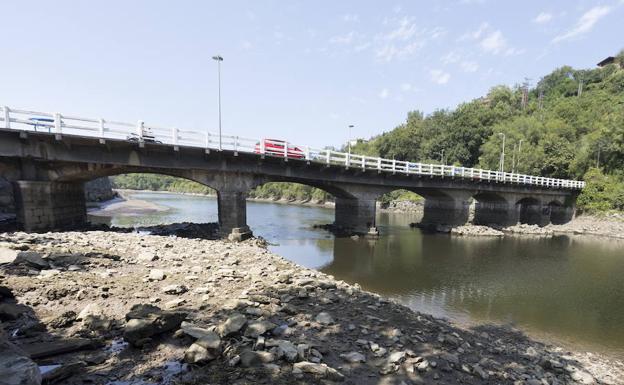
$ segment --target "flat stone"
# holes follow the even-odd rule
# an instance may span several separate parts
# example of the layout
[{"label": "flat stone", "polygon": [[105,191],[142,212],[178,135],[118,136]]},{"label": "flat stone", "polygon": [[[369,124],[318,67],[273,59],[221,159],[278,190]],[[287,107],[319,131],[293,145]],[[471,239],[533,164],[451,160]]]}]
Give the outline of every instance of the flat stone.
[{"label": "flat stone", "polygon": [[4,385],[40,385],[42,380],[38,365],[35,363],[20,350],[7,342],[2,342],[0,345],[0,370],[0,382]]},{"label": "flat stone", "polygon": [[275,324],[269,321],[253,321],[248,324],[245,330],[244,335],[248,337],[256,338],[266,333],[268,330],[276,328]]},{"label": "flat stone", "polygon": [[406,352],[402,351],[398,351],[400,352],[395,352],[391,353],[388,357],[388,362],[391,363],[400,363],[404,361],[406,357]]},{"label": "flat stone", "polygon": [[166,294],[182,294],[188,291],[188,289],[185,285],[171,284],[173,285],[168,285],[162,288],[162,291]]},{"label": "flat stone", "polygon": [[295,362],[298,356],[298,351],[296,346],[292,342],[284,340],[280,340],[277,344],[278,351],[278,355],[283,357],[289,362]]},{"label": "flat stone", "polygon": [[20,252],[21,251],[17,250],[1,247],[3,248],[0,248],[0,265],[3,264],[13,263],[17,257]]},{"label": "flat stone", "polygon": [[361,363],[366,362],[366,358],[362,353],[356,352],[354,352],[356,351],[348,353],[342,354],[339,356],[344,359],[346,361],[350,363]]},{"label": "flat stone", "polygon": [[206,336],[211,336],[214,332],[211,330],[197,326],[185,321],[181,323],[181,330],[186,334],[194,338],[199,339]]},{"label": "flat stone", "polygon": [[39,269],[46,269],[50,267],[48,261],[44,260],[41,254],[33,251],[23,251],[18,253],[17,257],[13,261],[14,264],[23,264]]},{"label": "flat stone", "polygon": [[218,328],[219,335],[222,337],[225,337],[236,333],[240,331],[247,322],[245,316],[239,313],[235,313],[230,315],[227,320],[222,323]]},{"label": "flat stone", "polygon": [[95,340],[75,338],[66,339],[29,344],[20,346],[20,348],[26,352],[32,359],[37,359],[82,350],[96,349],[102,346],[102,343]]},{"label": "flat stone", "polygon": [[152,269],[149,274],[148,279],[152,281],[160,281],[165,279],[166,278],[166,274],[163,270],[159,269]]},{"label": "flat stone", "polygon": [[329,313],[325,312],[320,312],[315,318],[316,322],[317,322],[324,325],[328,325],[333,323],[334,321],[332,317]]},{"label": "flat stone", "polygon": [[240,362],[241,366],[246,367],[250,367],[268,363],[275,361],[275,355],[269,352],[255,351],[247,350],[240,354]]},{"label": "flat stone", "polygon": [[319,363],[315,363],[307,361],[303,361],[294,364],[292,368],[302,372],[314,375],[314,376],[322,378],[326,378],[333,381],[343,381],[344,377],[341,373],[325,364]]}]

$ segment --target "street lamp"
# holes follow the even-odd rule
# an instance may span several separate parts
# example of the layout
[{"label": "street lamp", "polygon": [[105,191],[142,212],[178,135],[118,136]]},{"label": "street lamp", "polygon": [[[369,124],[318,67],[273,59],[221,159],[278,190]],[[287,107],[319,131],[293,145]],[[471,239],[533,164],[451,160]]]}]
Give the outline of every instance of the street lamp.
[{"label": "street lamp", "polygon": [[352,128],[355,126],[351,124],[351,125],[348,126],[349,130],[348,131],[348,153],[350,156],[351,152],[351,142]]},{"label": "street lamp", "polygon": [[212,57],[213,60],[217,61],[218,73],[218,103],[219,125],[219,151],[223,150],[222,149],[222,129],[221,106],[221,82],[220,69],[220,65],[223,60],[223,56],[217,55]]},{"label": "street lamp", "polygon": [[519,142],[517,151],[516,162],[516,170],[519,172],[520,161],[521,147],[523,140],[524,139],[520,139]]},{"label": "street lamp", "polygon": [[502,136],[502,146],[500,158],[500,163],[499,170],[500,172],[504,172],[505,159],[505,144],[506,136],[504,133],[500,133],[498,134]]},{"label": "street lamp", "polygon": [[440,152],[441,160],[441,162],[444,166],[445,162],[444,157],[444,151],[446,150],[442,149]]}]

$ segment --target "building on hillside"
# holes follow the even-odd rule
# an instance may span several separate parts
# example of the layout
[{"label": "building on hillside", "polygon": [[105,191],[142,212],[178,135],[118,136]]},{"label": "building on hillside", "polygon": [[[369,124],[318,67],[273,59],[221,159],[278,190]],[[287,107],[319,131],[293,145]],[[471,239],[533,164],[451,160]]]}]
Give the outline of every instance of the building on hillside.
[{"label": "building on hillside", "polygon": [[608,57],[598,63],[597,62],[597,66],[602,67],[604,67],[610,64],[616,63],[615,62],[615,57],[611,56]]}]

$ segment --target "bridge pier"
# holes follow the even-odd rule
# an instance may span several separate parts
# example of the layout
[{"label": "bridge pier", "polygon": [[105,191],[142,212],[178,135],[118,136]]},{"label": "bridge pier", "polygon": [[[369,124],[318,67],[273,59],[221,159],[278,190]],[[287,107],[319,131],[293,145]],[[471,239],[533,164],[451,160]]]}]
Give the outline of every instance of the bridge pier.
[{"label": "bridge pier", "polygon": [[86,209],[84,191],[84,183],[80,182],[22,181],[13,182],[18,225],[25,231],[45,231],[83,226],[86,222]]},{"label": "bridge pier", "polygon": [[373,198],[364,199],[354,198],[343,198],[335,197],[335,224],[340,230],[356,234],[364,234],[372,236],[379,235],[375,224],[376,208],[376,200]]},{"label": "bridge pier", "polygon": [[519,213],[519,223],[523,224],[536,225],[542,227],[548,225],[550,222],[550,212],[549,205],[544,204],[541,199],[533,198],[525,198],[518,201],[516,205]]},{"label": "bridge pier", "polygon": [[446,195],[430,195],[422,194],[425,198],[423,217],[420,224],[425,227],[438,226],[438,225],[454,227],[460,226],[466,224],[469,218],[470,194],[458,192],[453,192]]},{"label": "bridge pier", "polygon": [[250,238],[253,234],[247,224],[246,219],[246,205],[247,191],[243,191],[237,190],[233,191],[223,190],[217,190],[218,202],[218,216],[220,231],[222,235],[227,237],[231,240],[240,241]]},{"label": "bridge pier", "polygon": [[477,225],[494,225],[506,227],[516,225],[519,221],[519,210],[516,205],[505,200],[497,201],[481,201],[477,200],[475,203],[475,210],[473,223]]}]

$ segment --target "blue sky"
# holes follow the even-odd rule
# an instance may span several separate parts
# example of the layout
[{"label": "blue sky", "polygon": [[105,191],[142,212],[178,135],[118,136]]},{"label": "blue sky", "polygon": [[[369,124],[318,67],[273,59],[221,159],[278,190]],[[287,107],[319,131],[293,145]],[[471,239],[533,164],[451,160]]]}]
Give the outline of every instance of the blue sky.
[{"label": "blue sky", "polygon": [[217,131],[217,68],[211,57],[217,53],[224,57],[222,70],[223,132],[255,138],[279,138],[312,146],[339,145],[347,140],[347,125],[354,124],[353,136],[366,137],[389,130],[404,121],[408,111],[418,109],[429,113],[438,108],[453,108],[459,103],[482,95],[496,84],[514,85],[529,77],[533,83],[553,69],[566,64],[581,68],[593,68],[598,61],[624,48],[624,0],[596,1],[521,1],[467,0],[441,1],[128,1],[0,1],[0,105],[128,121],[145,120],[147,124]]}]

